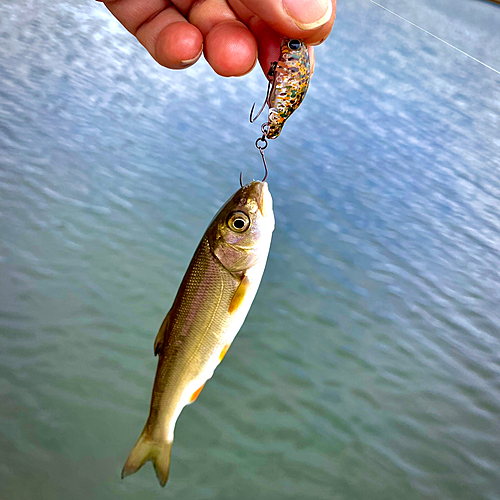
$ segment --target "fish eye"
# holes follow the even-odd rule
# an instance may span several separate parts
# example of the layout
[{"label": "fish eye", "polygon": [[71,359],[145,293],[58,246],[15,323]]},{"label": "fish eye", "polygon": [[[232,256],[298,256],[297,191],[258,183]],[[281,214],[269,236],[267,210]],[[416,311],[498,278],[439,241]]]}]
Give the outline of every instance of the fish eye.
[{"label": "fish eye", "polygon": [[240,232],[240,233],[245,231],[249,228],[250,224],[250,220],[248,216],[243,212],[234,212],[228,217],[227,224],[230,229],[236,232]]},{"label": "fish eye", "polygon": [[301,48],[301,44],[300,40],[294,39],[290,40],[289,39],[288,45],[289,49],[295,51],[299,50]]}]

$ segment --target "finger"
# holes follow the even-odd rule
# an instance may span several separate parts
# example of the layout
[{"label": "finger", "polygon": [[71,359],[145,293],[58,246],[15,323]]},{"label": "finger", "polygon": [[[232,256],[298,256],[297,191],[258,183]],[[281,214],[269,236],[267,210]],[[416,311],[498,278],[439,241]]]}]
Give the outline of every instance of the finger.
[{"label": "finger", "polygon": [[[152,45],[154,41],[154,52],[153,57],[162,65],[171,69],[184,69],[194,64],[201,56],[203,52],[203,38],[198,29],[182,19],[181,21],[175,21],[161,27],[154,33],[150,33]],[[156,35],[156,41],[153,40]]]},{"label": "finger", "polygon": [[250,28],[258,43],[258,56],[259,62],[264,73],[267,77],[268,72],[272,62],[279,60],[280,54],[280,48],[282,36],[271,28],[261,20],[255,17],[249,24]]},{"label": "finger", "polygon": [[335,19],[336,5],[336,0],[285,0],[273,2],[266,0],[228,0],[231,6],[241,19],[247,24],[254,20],[251,16],[260,18],[273,29],[284,36],[302,39],[308,44],[315,45],[325,40],[331,31]]},{"label": "finger", "polygon": [[254,67],[257,59],[257,45],[253,36],[245,25],[240,22],[225,0],[206,0],[195,3],[189,12],[188,18],[191,23],[199,29],[205,38],[205,57],[214,70],[222,76],[240,76],[246,74]]},{"label": "finger", "polygon": [[195,2],[189,11],[187,19],[200,30],[204,37],[206,37],[210,30],[218,24],[225,21],[238,20],[236,15],[229,6],[225,0],[203,0]]},{"label": "finger", "polygon": [[179,69],[184,68],[192,64],[201,56],[203,44],[203,37],[197,28],[189,24],[179,11],[167,0],[115,0],[104,2],[114,16],[129,30],[159,63],[172,69]]},{"label": "finger", "polygon": [[241,76],[246,74],[252,70],[256,63],[258,51],[257,42],[246,26],[238,21],[226,21],[219,24],[212,28],[205,39],[205,57],[214,70],[221,76]]}]

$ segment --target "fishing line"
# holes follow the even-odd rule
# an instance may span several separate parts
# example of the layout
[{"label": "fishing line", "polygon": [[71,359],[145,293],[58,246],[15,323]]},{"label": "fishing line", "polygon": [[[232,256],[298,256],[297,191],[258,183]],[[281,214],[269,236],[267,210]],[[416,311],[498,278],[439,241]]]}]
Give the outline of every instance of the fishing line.
[{"label": "fishing line", "polygon": [[373,0],[368,0],[372,3],[376,5],[408,23],[440,41],[456,50],[462,54],[481,64],[482,65],[500,75],[500,71],[490,66],[474,57],[448,42],[421,27],[389,9]]}]

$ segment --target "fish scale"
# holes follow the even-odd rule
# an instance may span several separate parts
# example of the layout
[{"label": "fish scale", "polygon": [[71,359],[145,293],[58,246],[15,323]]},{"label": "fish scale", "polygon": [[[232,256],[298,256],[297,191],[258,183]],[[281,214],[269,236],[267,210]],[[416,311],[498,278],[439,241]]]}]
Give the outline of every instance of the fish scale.
[{"label": "fish scale", "polygon": [[[171,400],[182,397],[183,390],[182,379],[187,377],[191,380],[199,380],[203,374],[203,361],[212,357],[217,349],[223,341],[223,333],[226,329],[226,323],[231,319],[226,306],[226,312],[221,304],[229,304],[241,280],[226,272],[221,272],[220,267],[210,250],[208,239],[204,237],[194,255],[192,261],[192,265],[183,282],[185,286],[181,286],[173,306],[178,312],[172,322],[172,327],[165,342],[165,347],[160,358],[153,392],[157,395],[152,400],[150,413],[158,414],[162,411],[171,412],[162,418],[171,419],[176,409],[170,404]],[[169,384],[170,391],[161,390],[167,380],[171,382],[176,381],[180,384]],[[210,329],[214,323],[223,328]],[[160,434],[164,435],[164,430],[160,428]],[[204,287],[197,285],[203,281]]]}]

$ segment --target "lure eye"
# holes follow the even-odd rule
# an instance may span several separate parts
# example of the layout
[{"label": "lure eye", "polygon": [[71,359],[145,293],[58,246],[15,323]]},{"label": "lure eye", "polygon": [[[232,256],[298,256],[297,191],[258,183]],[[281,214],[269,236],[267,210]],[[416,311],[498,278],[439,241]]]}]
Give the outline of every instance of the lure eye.
[{"label": "lure eye", "polygon": [[228,217],[227,224],[230,229],[236,232],[240,233],[245,231],[249,228],[250,224],[250,219],[245,213],[241,212],[234,212]]},{"label": "lure eye", "polygon": [[290,40],[289,39],[288,45],[289,49],[293,51],[296,51],[300,49],[302,44],[301,44],[300,40],[294,39]]}]

